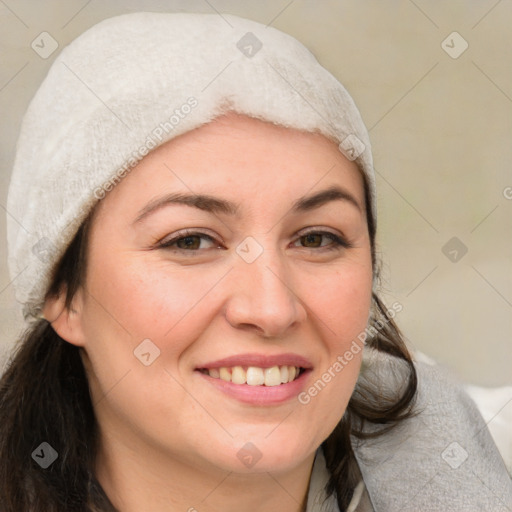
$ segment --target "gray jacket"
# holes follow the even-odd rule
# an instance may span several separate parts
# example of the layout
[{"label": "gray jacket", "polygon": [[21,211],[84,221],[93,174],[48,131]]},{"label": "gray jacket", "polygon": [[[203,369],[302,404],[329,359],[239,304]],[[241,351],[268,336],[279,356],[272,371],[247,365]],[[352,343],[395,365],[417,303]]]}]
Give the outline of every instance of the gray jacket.
[{"label": "gray jacket", "polygon": [[[352,440],[363,481],[359,485],[348,512],[512,512],[512,483],[504,463],[476,406],[459,384],[438,367],[416,362],[419,383],[416,407],[417,415],[405,421],[390,432],[372,440]],[[328,477],[322,450],[318,449],[309,487],[307,512],[339,512],[335,498],[325,499],[324,487]],[[389,356],[380,356],[370,364],[372,376],[377,376],[383,386],[398,386],[402,372]]]}]

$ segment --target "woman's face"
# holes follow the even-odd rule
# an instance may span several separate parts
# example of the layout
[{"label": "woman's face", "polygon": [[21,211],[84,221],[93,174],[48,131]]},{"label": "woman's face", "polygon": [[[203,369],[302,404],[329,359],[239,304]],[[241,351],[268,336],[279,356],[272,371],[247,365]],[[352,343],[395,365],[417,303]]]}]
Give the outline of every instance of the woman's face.
[{"label": "woman's face", "polygon": [[[133,449],[137,456],[159,456],[191,466],[239,472],[289,470],[307,459],[335,427],[344,412],[355,385],[361,362],[360,342],[354,342],[367,325],[372,287],[371,251],[365,211],[363,180],[355,164],[347,160],[334,144],[319,134],[304,133],[237,115],[231,114],[171,141],[152,152],[100,202],[91,226],[85,287],[76,298],[69,341],[83,347],[96,412],[103,438]],[[300,374],[290,383],[294,370],[300,368]]]}]

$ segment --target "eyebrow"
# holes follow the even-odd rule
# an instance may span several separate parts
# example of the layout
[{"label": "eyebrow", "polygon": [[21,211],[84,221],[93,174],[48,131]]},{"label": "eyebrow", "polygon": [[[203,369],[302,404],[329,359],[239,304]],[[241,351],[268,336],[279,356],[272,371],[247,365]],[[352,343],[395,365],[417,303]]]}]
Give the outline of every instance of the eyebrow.
[{"label": "eyebrow", "polygon": [[[171,193],[153,200],[148,203],[139,213],[134,223],[139,222],[151,214],[169,205],[178,204],[191,206],[207,212],[215,214],[219,213],[234,216],[239,216],[240,212],[240,205],[227,200],[203,194]],[[291,209],[291,213],[302,213],[316,209],[332,201],[338,200],[350,203],[362,213],[362,207],[352,194],[346,190],[338,186],[333,186],[309,196],[304,196],[295,201]]]}]

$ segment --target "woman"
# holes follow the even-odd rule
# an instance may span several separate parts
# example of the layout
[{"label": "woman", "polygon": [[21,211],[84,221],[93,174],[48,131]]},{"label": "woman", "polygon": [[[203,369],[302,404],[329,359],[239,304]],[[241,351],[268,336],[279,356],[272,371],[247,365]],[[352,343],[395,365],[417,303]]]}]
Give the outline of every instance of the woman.
[{"label": "woman", "polygon": [[386,308],[377,296],[378,267],[375,255],[375,182],[368,134],[350,95],[296,40],[275,30],[234,16],[138,13],[105,20],[82,35],[59,55],[27,112],[19,142],[8,207],[15,220],[9,226],[10,263],[29,328],[1,381],[0,408],[2,416],[0,496],[1,512],[37,510],[153,511],[264,510],[507,510],[512,493],[504,465],[474,405],[446,376],[413,362],[393,319],[400,304]]}]

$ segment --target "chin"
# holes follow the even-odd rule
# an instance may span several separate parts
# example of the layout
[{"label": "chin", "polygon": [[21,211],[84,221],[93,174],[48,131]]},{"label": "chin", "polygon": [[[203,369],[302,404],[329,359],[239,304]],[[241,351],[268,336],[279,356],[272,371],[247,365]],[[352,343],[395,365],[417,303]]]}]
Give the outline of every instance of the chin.
[{"label": "chin", "polygon": [[282,432],[280,436],[274,432],[269,435],[267,430],[259,435],[241,435],[233,438],[230,442],[216,450],[210,451],[209,456],[211,462],[219,468],[233,473],[264,473],[269,472],[276,473],[289,471],[301,464],[309,456],[315,452],[320,443],[312,439],[308,435],[296,432],[292,435],[288,432]]}]

